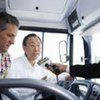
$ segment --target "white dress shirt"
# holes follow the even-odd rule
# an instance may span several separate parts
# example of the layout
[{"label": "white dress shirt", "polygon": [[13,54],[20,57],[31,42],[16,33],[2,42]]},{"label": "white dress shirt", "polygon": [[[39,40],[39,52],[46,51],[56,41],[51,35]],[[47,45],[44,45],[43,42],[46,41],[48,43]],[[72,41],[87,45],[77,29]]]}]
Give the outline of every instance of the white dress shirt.
[{"label": "white dress shirt", "polygon": [[[6,78],[28,78],[37,79],[41,80],[42,78],[47,77],[47,78],[46,80],[50,82],[55,83],[57,82],[57,78],[55,74],[48,70],[40,66],[36,63],[35,62],[34,66],[32,66],[25,55],[22,56],[17,58],[12,61],[12,65],[10,69],[9,68],[8,76],[7,74]],[[36,90],[27,89],[27,91],[25,87],[25,89],[21,88],[22,89],[14,89],[14,92],[17,91],[18,95],[24,99],[22,100],[34,100],[33,98],[35,97],[32,95],[36,94]],[[62,74],[58,76],[59,80],[64,80],[66,75],[64,72],[63,74]]]}]

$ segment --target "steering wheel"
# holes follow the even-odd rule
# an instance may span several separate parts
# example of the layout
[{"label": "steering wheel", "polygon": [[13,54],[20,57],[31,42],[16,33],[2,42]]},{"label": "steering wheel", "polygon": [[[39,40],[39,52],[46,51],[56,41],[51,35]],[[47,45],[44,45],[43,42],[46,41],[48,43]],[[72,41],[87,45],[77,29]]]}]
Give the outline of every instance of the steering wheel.
[{"label": "steering wheel", "polygon": [[[29,79],[0,79],[0,90],[4,89],[15,88],[29,88],[43,91],[47,91],[47,92],[52,94],[59,98],[61,98],[63,100],[78,100],[80,99],[71,92],[70,91],[63,88],[62,87],[55,84],[53,84],[49,82],[43,80]],[[15,97],[16,99],[17,100],[22,100],[19,98]],[[15,96],[17,95],[12,95]],[[12,100],[14,100],[13,98]]]},{"label": "steering wheel", "polygon": [[[59,81],[58,85],[59,85],[66,89],[70,91],[74,94],[81,100],[89,100],[90,94],[91,96],[93,85],[96,84],[88,80],[78,80],[74,79],[74,80],[63,81]],[[41,98],[37,98],[42,94],[43,94],[43,91],[39,91],[37,94],[36,96],[35,94],[34,100],[61,100],[61,98],[56,98],[53,94],[49,94],[45,92],[47,94],[45,95]]]}]

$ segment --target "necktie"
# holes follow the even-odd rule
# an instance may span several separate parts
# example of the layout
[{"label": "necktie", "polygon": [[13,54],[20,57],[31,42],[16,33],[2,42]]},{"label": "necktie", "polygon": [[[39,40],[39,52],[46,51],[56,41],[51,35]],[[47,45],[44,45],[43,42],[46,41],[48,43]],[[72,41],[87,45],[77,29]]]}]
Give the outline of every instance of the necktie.
[{"label": "necktie", "polygon": [[5,78],[5,77],[7,74],[8,69],[11,65],[10,55],[6,52],[7,53],[2,53],[0,56],[0,76],[1,78]]}]

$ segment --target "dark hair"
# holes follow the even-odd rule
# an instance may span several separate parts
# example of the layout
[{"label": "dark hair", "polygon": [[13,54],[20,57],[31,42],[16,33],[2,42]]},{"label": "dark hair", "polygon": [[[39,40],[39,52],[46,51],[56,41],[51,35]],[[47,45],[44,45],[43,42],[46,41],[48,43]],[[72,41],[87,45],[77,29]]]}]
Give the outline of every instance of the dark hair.
[{"label": "dark hair", "polygon": [[18,27],[19,26],[19,22],[17,18],[16,17],[5,12],[0,12],[0,30],[2,30],[6,29],[6,25],[9,24],[14,24]]},{"label": "dark hair", "polygon": [[26,46],[26,43],[29,37],[35,37],[39,38],[40,42],[41,41],[40,37],[37,35],[33,33],[26,35],[23,40],[23,46]]}]

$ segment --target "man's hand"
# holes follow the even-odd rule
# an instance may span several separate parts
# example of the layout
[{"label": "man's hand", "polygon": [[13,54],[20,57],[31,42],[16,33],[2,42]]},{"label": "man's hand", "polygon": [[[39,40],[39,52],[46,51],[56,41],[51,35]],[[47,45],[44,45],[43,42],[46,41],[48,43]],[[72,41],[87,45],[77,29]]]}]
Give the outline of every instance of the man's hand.
[{"label": "man's hand", "polygon": [[67,65],[65,65],[58,63],[51,63],[49,68],[51,71],[53,67],[57,67],[59,69],[60,73],[65,72],[66,72]]},{"label": "man's hand", "polygon": [[66,80],[73,80],[74,78],[69,75],[70,76],[66,76],[65,79]]}]

